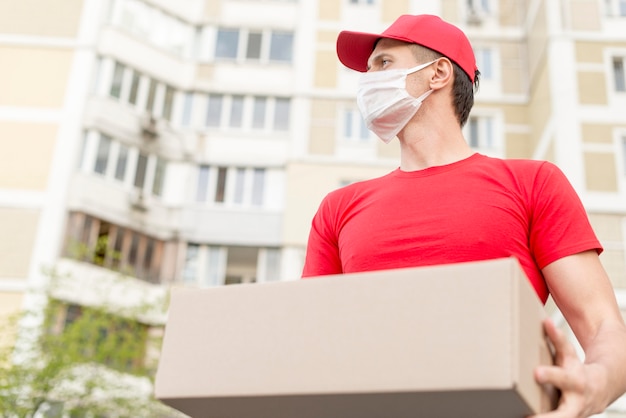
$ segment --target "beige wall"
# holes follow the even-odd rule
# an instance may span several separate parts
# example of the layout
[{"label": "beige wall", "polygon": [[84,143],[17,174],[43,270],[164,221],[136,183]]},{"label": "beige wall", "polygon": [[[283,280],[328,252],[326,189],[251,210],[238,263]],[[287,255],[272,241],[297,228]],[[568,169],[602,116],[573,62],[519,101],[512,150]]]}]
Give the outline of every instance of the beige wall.
[{"label": "beige wall", "polygon": [[528,34],[528,68],[530,69],[531,85],[534,84],[537,77],[537,72],[541,72],[542,68],[545,64],[542,63],[546,61],[547,38],[548,36],[546,9],[545,1],[541,3],[534,20],[531,23]]},{"label": "beige wall", "polygon": [[531,153],[535,150],[551,116],[552,110],[552,99],[550,95],[548,72],[548,67],[545,65],[540,68],[535,77],[531,92],[531,96],[528,109],[529,123],[531,128],[530,145],[530,149]]},{"label": "beige wall", "polygon": [[607,105],[608,103],[606,88],[606,81],[605,74],[601,72],[587,72],[579,71],[578,77],[579,103],[584,104]]},{"label": "beige wall", "polygon": [[67,49],[52,48],[0,46],[0,102],[0,106],[26,106],[59,108],[63,104],[73,52]]},{"label": "beige wall", "polygon": [[582,137],[583,142],[594,143],[609,143],[609,144],[613,142],[613,134],[614,126],[605,124],[581,123],[581,127]]},{"label": "beige wall", "polygon": [[221,1],[223,0],[205,0],[205,3],[204,16],[206,20],[211,20],[211,18],[215,18],[215,17],[219,16],[221,7]]},{"label": "beige wall", "polygon": [[312,102],[311,107],[311,133],[309,147],[309,153],[321,155],[330,155],[334,154],[336,133],[337,105],[335,101],[329,100],[323,100],[319,99]]},{"label": "beige wall", "polygon": [[0,155],[0,188],[21,189],[42,190],[46,189],[53,150],[56,141],[57,125],[0,121],[0,149],[4,150]]},{"label": "beige wall", "polygon": [[612,153],[586,152],[584,156],[586,179],[586,184],[587,190],[593,191],[612,192],[618,192],[618,187],[616,175],[616,168],[615,155]]},{"label": "beige wall", "polygon": [[75,37],[77,33],[83,4],[82,0],[6,0],[0,2],[0,32],[4,33],[33,35],[38,36],[69,37]]},{"label": "beige wall", "polygon": [[318,16],[320,20],[331,20],[335,21],[340,20],[341,12],[341,8],[342,2],[334,0],[319,0],[318,11]]},{"label": "beige wall", "polygon": [[397,19],[400,15],[409,13],[410,7],[410,0],[384,0],[382,3],[382,21],[391,23]]},{"label": "beige wall", "polygon": [[626,251],[626,237],[624,237],[622,225],[626,221],[625,217],[619,215],[607,214],[590,213],[589,218],[598,238],[605,248],[600,258],[605,268],[615,287],[626,288],[626,256],[624,252]]},{"label": "beige wall", "polygon": [[319,51],[318,49],[316,56],[315,87],[324,88],[335,88],[337,84],[337,67],[338,63],[335,51]]},{"label": "beige wall", "polygon": [[525,65],[522,55],[523,47],[520,43],[512,42],[500,42],[500,50],[502,73],[502,93],[507,94],[521,94],[526,93],[526,82],[524,78],[525,70],[526,72]]},{"label": "beige wall", "polygon": [[604,61],[603,52],[603,45],[597,42],[577,41],[575,45],[576,60],[579,62],[592,63],[601,63]]},{"label": "beige wall", "polygon": [[527,134],[513,133],[506,133],[506,144],[505,149],[507,158],[528,158],[532,157],[528,144],[529,144],[529,137]]},{"label": "beige wall", "polygon": [[39,215],[37,211],[33,210],[0,208],[0,234],[3,238],[0,242],[0,277],[13,278],[26,278],[28,273],[31,254],[34,243]]},{"label": "beige wall", "polygon": [[569,15],[570,17],[569,22],[566,22],[565,26],[569,26],[569,28],[577,31],[596,31],[601,30],[601,25],[600,6],[598,0],[575,0],[573,1],[564,2],[567,8],[569,6]]}]

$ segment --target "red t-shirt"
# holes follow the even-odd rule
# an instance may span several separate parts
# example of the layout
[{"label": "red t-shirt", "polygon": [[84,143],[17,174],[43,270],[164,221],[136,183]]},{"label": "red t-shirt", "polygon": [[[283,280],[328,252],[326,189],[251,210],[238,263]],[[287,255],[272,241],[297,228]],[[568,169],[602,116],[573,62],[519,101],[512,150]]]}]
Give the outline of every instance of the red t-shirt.
[{"label": "red t-shirt", "polygon": [[541,269],[560,258],[590,249],[601,252],[602,248],[591,227],[581,201],[562,172],[552,163],[530,160],[503,160],[475,154],[459,162],[412,172],[404,172],[398,169],[382,177],[352,184],[329,193],[322,202],[313,220],[308,243],[303,277],[453,263],[514,256],[518,259],[541,300],[546,302],[548,291]]}]

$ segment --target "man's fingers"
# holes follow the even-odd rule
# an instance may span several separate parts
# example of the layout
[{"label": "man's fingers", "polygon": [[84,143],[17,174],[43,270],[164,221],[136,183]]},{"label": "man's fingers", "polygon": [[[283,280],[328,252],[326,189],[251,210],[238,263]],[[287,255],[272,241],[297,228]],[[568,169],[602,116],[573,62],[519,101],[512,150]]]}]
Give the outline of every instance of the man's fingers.
[{"label": "man's fingers", "polygon": [[555,323],[550,319],[546,319],[543,323],[546,334],[556,351],[556,363],[561,366],[564,362],[564,361],[571,357],[577,358],[576,352],[574,348],[567,338],[564,332],[556,327]]}]

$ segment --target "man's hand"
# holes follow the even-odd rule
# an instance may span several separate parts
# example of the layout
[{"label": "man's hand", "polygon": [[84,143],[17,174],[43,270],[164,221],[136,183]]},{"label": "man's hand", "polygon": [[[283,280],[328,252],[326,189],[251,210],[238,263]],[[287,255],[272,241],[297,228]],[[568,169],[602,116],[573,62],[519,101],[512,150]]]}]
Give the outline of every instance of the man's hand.
[{"label": "man's hand", "polygon": [[565,334],[555,326],[552,320],[548,319],[544,321],[544,329],[555,350],[555,366],[538,366],[535,371],[535,378],[538,383],[544,385],[551,385],[560,390],[561,396],[557,409],[551,412],[533,416],[533,418],[585,418],[602,411],[591,411],[592,406],[598,395],[598,385],[602,379],[602,371],[600,366],[584,364],[578,357],[575,348],[568,340]]}]

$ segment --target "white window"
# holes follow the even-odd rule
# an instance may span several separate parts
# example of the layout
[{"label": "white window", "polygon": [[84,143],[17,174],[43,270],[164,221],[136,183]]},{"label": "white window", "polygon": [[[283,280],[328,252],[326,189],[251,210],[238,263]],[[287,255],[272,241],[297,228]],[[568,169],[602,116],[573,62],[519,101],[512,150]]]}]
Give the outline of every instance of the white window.
[{"label": "white window", "polygon": [[375,1],[373,0],[349,0],[350,5],[351,4],[358,5],[371,5],[375,4]]},{"label": "white window", "polygon": [[249,60],[265,62],[292,62],[293,56],[293,32],[287,31],[281,31],[263,30],[265,31],[233,28],[218,28],[216,38],[214,56],[216,60]]},{"label": "white window", "polygon": [[119,0],[119,6],[116,10],[116,14],[113,18],[113,23],[122,27],[134,35],[149,42],[154,46],[176,53],[177,55],[187,57],[190,53],[193,41],[194,29],[192,25],[183,21],[178,18],[148,4],[141,0]]},{"label": "white window", "polygon": [[210,166],[206,165],[199,166],[198,177],[196,192],[196,201],[201,202],[205,202],[207,199],[209,182],[209,178]]},{"label": "white window", "polygon": [[605,0],[605,7],[607,15],[610,16],[622,17],[626,16],[626,0]]},{"label": "white window", "polygon": [[167,85],[165,88],[165,93],[164,97],[162,113],[162,117],[167,120],[171,120],[171,116],[173,107],[174,95],[174,90],[171,86]]},{"label": "white window", "polygon": [[252,196],[252,205],[257,206],[262,206],[264,198],[265,178],[265,170],[260,168],[255,168],[253,171]]},{"label": "white window", "polygon": [[193,93],[187,91],[184,96],[183,105],[183,109],[181,121],[181,125],[188,128],[191,124],[193,104]]},{"label": "white window", "polygon": [[266,126],[266,121],[267,97],[254,97],[253,107],[252,126],[253,129],[262,129]]},{"label": "white window", "polygon": [[128,190],[135,188],[157,196],[162,196],[164,188],[167,170],[167,161],[159,156],[142,152],[135,147],[130,147],[111,137],[95,131],[86,131],[80,167],[85,171],[99,174],[108,180],[121,184]]},{"label": "white window", "polygon": [[166,161],[160,157],[156,157],[156,163],[154,173],[154,177],[152,189],[152,193],[156,196],[161,196],[163,191],[163,187],[165,178],[166,168]]},{"label": "white window", "polygon": [[503,142],[499,134],[499,120],[496,116],[490,115],[474,115],[469,117],[468,121],[464,128],[464,134],[469,145],[474,149],[484,154],[496,157],[502,157],[503,151]]},{"label": "white window", "polygon": [[110,96],[117,98],[120,98],[125,68],[123,65],[116,61],[115,65],[112,82],[111,81]]},{"label": "white window", "polygon": [[241,128],[243,125],[244,100],[244,96],[236,95],[231,97],[231,102],[229,124],[230,128]]},{"label": "white window", "polygon": [[99,138],[94,171],[99,174],[106,174],[106,173],[111,145],[111,138],[103,134],[101,134]]},{"label": "white window", "polygon": [[137,161],[136,169],[133,183],[136,188],[143,190],[145,184],[146,174],[148,162],[148,156],[145,154],[140,152]]},{"label": "white window", "polygon": [[490,0],[467,0],[467,6],[470,13],[489,14],[492,10],[491,4]]},{"label": "white window", "polygon": [[614,57],[612,63],[614,78],[614,84],[616,92],[626,92],[626,73],[625,69],[626,65],[626,57]]},{"label": "white window", "polygon": [[138,94],[140,81],[140,73],[133,69],[132,74],[131,83],[128,101],[130,104],[135,105],[137,101]]},{"label": "white window", "polygon": [[262,44],[262,32],[258,31],[251,31],[248,33],[248,37],[246,51],[246,59],[253,60],[258,60],[261,58]]},{"label": "white window", "polygon": [[495,78],[494,65],[494,56],[493,52],[491,48],[475,48],[475,52],[476,62],[478,68],[481,74],[481,81],[492,80]]},{"label": "white window", "polygon": [[185,262],[182,273],[182,278],[183,282],[190,284],[195,283],[197,279],[198,270],[199,264],[199,253],[200,247],[198,244],[188,243],[186,249],[185,258]]},{"label": "white window", "polygon": [[236,59],[239,41],[239,29],[230,29],[220,28],[218,31],[217,36],[215,52],[215,57],[221,59]]},{"label": "white window", "polygon": [[358,109],[349,109],[344,112],[344,124],[343,135],[345,140],[349,142],[367,142],[371,139],[370,133]]},{"label": "white window", "polygon": [[209,94],[205,126],[212,128],[222,128],[250,130],[288,131],[290,127],[291,100],[287,98],[274,98],[259,96],[224,95],[220,94]]},{"label": "white window", "polygon": [[210,94],[208,97],[208,104],[207,111],[206,126],[211,127],[219,127],[221,124],[221,120],[223,101],[223,95],[215,94]]},{"label": "white window", "polygon": [[277,98],[275,101],[274,118],[274,122],[273,126],[274,130],[285,131],[289,129],[290,121],[290,99],[286,98]]},{"label": "white window", "polygon": [[120,143],[119,147],[116,165],[115,172],[115,179],[123,182],[125,178],[128,159],[128,147]]},{"label": "white window", "polygon": [[293,38],[293,34],[290,32],[272,32],[271,37],[270,53],[269,57],[271,61],[292,62]]},{"label": "white window", "polygon": [[196,191],[196,202],[206,202],[210,199],[209,203],[213,203],[221,205],[251,207],[263,207],[265,199],[265,168],[253,168],[200,165],[198,171],[198,175]]},{"label": "white window", "polygon": [[626,180],[626,136],[624,136],[621,141],[621,150],[622,158],[623,176]]}]

